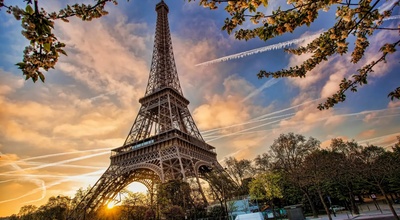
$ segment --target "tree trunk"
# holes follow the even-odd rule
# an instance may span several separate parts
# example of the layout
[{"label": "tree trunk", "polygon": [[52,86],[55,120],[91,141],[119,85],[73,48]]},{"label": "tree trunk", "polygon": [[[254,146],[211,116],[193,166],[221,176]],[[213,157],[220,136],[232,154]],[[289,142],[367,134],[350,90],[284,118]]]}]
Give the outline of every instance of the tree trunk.
[{"label": "tree trunk", "polygon": [[321,201],[328,216],[329,220],[333,220],[332,219],[329,209],[326,204],[324,200],[323,196],[320,189],[318,188],[317,192],[318,192],[319,197]]},{"label": "tree trunk", "polygon": [[274,210],[274,204],[273,203],[271,204],[270,202],[270,206],[272,211],[273,219],[275,220],[276,218]]},{"label": "tree trunk", "polygon": [[391,211],[393,215],[396,220],[400,220],[400,219],[395,210],[393,206],[393,204],[391,200],[390,201],[387,195],[384,190],[380,184],[378,184],[378,186],[382,194],[385,198],[385,199],[388,204]]},{"label": "tree trunk", "polygon": [[355,203],[354,195],[352,190],[349,190],[349,193],[351,205],[352,212],[355,214],[360,214],[359,211],[358,207]]},{"label": "tree trunk", "polygon": [[307,199],[309,203],[312,210],[313,216],[314,218],[318,218],[318,213],[315,208],[314,204],[309,195],[307,191],[303,189],[301,189],[306,196]]}]

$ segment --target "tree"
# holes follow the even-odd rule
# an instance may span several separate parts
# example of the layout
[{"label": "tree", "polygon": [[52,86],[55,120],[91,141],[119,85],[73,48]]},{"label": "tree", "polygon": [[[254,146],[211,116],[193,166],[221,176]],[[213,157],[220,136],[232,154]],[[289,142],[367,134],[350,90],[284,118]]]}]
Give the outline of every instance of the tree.
[{"label": "tree", "polygon": [[304,160],[307,155],[311,153],[315,150],[319,148],[320,142],[311,136],[307,141],[303,135],[291,133],[286,134],[282,134],[275,140],[271,146],[271,155],[275,160],[273,164],[275,169],[282,169],[290,171],[298,167]]},{"label": "tree", "polygon": [[180,207],[183,213],[185,213],[193,207],[193,199],[191,198],[190,191],[191,190],[189,184],[181,180],[170,180],[169,182],[163,183],[158,186],[157,195],[157,199],[158,205],[162,214],[168,219],[170,215],[175,211],[178,211],[177,207]]},{"label": "tree", "polygon": [[257,155],[257,156],[254,160],[255,167],[258,172],[265,172],[269,170],[271,165],[271,157],[268,153],[264,153],[261,155]]},{"label": "tree", "polygon": [[227,199],[232,198],[237,195],[237,193],[240,189],[236,183],[232,179],[224,170],[216,169],[211,170],[200,170],[201,174],[208,183],[209,188],[209,196],[215,201],[219,201],[221,210],[217,207],[214,214],[217,213],[219,217],[223,217],[222,216],[224,212],[228,216],[227,205]]},{"label": "tree", "polygon": [[384,150],[386,149],[376,146],[371,145],[364,148],[360,155],[360,159],[362,160],[364,164],[362,172],[364,175],[364,180],[372,185],[377,187],[380,192],[384,197],[395,219],[399,220],[400,219],[393,207],[392,201],[389,199],[385,189],[385,185],[387,185],[394,173],[399,170],[399,155],[395,152],[389,152]]},{"label": "tree", "polygon": [[324,150],[316,150],[307,156],[302,166],[303,181],[308,181],[311,186],[312,184],[318,194],[320,200],[330,220],[332,219],[328,206],[325,201],[325,198],[329,196],[328,191],[329,186],[333,181],[334,183],[336,179],[340,174],[341,169],[342,171],[341,163],[343,160],[343,155],[335,152]]},{"label": "tree", "polygon": [[180,206],[175,205],[171,205],[162,210],[163,216],[164,214],[165,219],[170,220],[184,220],[185,218],[185,213],[184,209]]},{"label": "tree", "polygon": [[44,205],[40,206],[37,211],[37,213],[39,217],[39,219],[58,219],[60,220],[67,219],[68,213],[70,209],[71,200],[68,196],[64,196],[60,195],[58,196],[54,196],[49,198],[48,202]]},{"label": "tree", "polygon": [[[347,53],[349,49],[349,38],[355,35],[356,39],[351,54],[351,63],[356,64],[363,58],[366,50],[370,44],[368,39],[376,30],[393,31],[399,31],[400,27],[394,28],[383,26],[383,20],[391,16],[395,9],[399,7],[400,1],[396,0],[384,11],[379,11],[378,8],[380,0],[373,1],[367,0],[354,1],[332,0],[323,0],[314,1],[292,0],[287,1],[287,5],[280,3],[279,8],[273,11],[271,15],[264,14],[265,8],[269,6],[269,0],[239,0],[235,1],[223,0],[200,0],[200,4],[211,9],[216,9],[221,2],[229,2],[224,9],[229,13],[230,17],[226,18],[225,23],[222,29],[227,31],[229,35],[235,30],[235,37],[240,40],[248,40],[257,37],[262,40],[265,41],[288,32],[292,33],[296,29],[305,25],[310,26],[318,17],[321,11],[327,11],[337,6],[336,13],[335,24],[306,46],[295,49],[288,49],[287,52],[297,55],[302,55],[310,52],[311,57],[305,61],[299,66],[292,67],[275,72],[269,72],[262,69],[258,74],[258,78],[269,77],[279,78],[282,77],[298,77],[303,78],[312,70],[322,62],[336,55],[342,55]],[[364,66],[352,75],[351,79],[343,78],[338,91],[317,107],[321,110],[331,108],[337,103],[345,101],[347,91],[356,92],[358,88],[368,83],[368,74],[372,72],[377,63],[385,62],[388,55],[395,52],[400,43],[400,39],[398,38],[393,41],[382,42],[380,50],[381,55],[379,59],[373,61]],[[400,87],[392,89],[394,90],[387,95],[393,99],[400,99]],[[256,27],[247,29],[236,29],[242,26],[249,27],[248,23],[245,23],[248,18]]]},{"label": "tree", "polygon": [[393,165],[397,165],[397,166],[393,168],[393,170],[392,174],[389,178],[389,183],[390,187],[392,190],[392,192],[399,193],[400,193],[400,151],[400,136],[397,136],[397,138],[398,142],[392,147],[392,155],[397,161],[395,159],[395,164]]},{"label": "tree", "polygon": [[127,191],[125,195],[125,198],[122,203],[121,214],[121,219],[128,219],[133,220],[148,219],[147,217],[146,219],[147,212],[150,208],[149,201],[148,203],[148,198],[145,194],[137,192],[131,192]]},{"label": "tree", "polygon": [[245,179],[252,177],[254,172],[254,169],[251,163],[251,160],[244,159],[238,160],[236,158],[232,157],[228,157],[225,161],[226,166],[226,170],[227,172],[232,178],[240,188],[238,194],[239,195],[244,195],[248,194],[248,188],[246,188]]},{"label": "tree", "polygon": [[308,182],[300,181],[302,177],[300,168],[306,157],[314,151],[319,148],[320,142],[314,138],[310,137],[308,140],[302,135],[291,133],[286,134],[282,134],[275,140],[271,146],[270,154],[272,158],[274,158],[272,165],[273,170],[280,172],[285,179],[290,182],[301,190],[307,198],[313,213],[316,218],[318,215],[313,202],[310,196],[308,189]]},{"label": "tree", "polygon": [[273,201],[277,198],[283,198],[282,190],[280,185],[281,183],[281,176],[277,173],[270,172],[266,172],[256,176],[256,177],[250,184],[250,195],[253,199],[262,200],[266,200],[270,206],[272,210],[273,215],[275,215],[274,212],[275,208],[274,207],[275,205]]},{"label": "tree", "polygon": [[54,68],[61,53],[62,54],[67,55],[63,49],[66,45],[59,41],[53,32],[54,26],[56,20],[61,20],[65,22],[69,22],[68,18],[77,17],[85,21],[89,21],[107,14],[108,12],[104,10],[106,4],[110,2],[117,4],[117,0],[96,0],[94,5],[79,4],[69,5],[59,10],[59,12],[47,12],[39,4],[39,0],[23,0],[27,3],[25,9],[6,4],[6,0],[0,0],[0,9],[5,7],[8,14],[13,14],[16,19],[21,21],[22,29],[23,27],[22,35],[29,41],[29,45],[25,47],[24,54],[22,62],[16,64],[22,72],[26,80],[31,79],[35,82],[39,79],[44,82],[46,78],[42,72]]},{"label": "tree", "polygon": [[37,207],[33,205],[26,205],[21,207],[19,212],[18,215],[19,216],[21,220],[28,219],[33,219],[33,216],[37,210]]},{"label": "tree", "polygon": [[351,209],[355,214],[359,214],[359,209],[355,202],[355,192],[360,184],[362,180],[362,175],[360,171],[363,164],[358,160],[358,156],[364,148],[354,141],[346,141],[346,142],[339,138],[331,140],[330,146],[332,151],[343,155],[343,160],[337,165],[342,168],[338,170],[339,174],[337,177],[336,182],[337,183],[345,188],[348,194],[348,198],[351,205]]}]

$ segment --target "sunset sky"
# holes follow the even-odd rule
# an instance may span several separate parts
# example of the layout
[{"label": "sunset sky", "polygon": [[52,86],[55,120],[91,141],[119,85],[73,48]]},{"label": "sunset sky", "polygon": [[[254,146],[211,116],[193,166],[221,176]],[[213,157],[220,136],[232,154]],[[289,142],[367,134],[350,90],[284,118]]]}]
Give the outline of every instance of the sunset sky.
[{"label": "sunset sky", "polygon": [[[140,106],[138,101],[144,94],[149,74],[154,38],[156,17],[155,6],[158,1],[120,0],[117,6],[110,4],[107,8],[110,14],[100,19],[88,22],[71,19],[70,23],[56,22],[55,31],[59,39],[67,44],[66,51],[69,56],[62,56],[55,68],[46,74],[46,83],[26,81],[15,65],[22,60],[22,51],[28,42],[22,37],[20,23],[4,11],[0,11],[0,187],[0,217],[18,212],[21,206],[31,204],[39,206],[47,202],[49,196],[66,195],[72,196],[78,189],[92,186],[109,165],[110,149],[122,145],[134,121]],[[240,41],[220,30],[227,15],[223,9],[212,11],[199,6],[197,2],[166,0],[170,9],[169,20],[176,63],[184,95],[190,102],[189,109],[205,140],[215,147],[221,164],[225,157],[233,156],[239,159],[252,159],[268,150],[273,141],[282,133],[292,132],[316,138],[326,147],[332,138],[354,139],[361,144],[372,144],[385,147],[392,147],[400,133],[400,101],[391,101],[386,95],[400,85],[400,72],[399,53],[389,56],[385,64],[380,64],[370,76],[368,84],[356,93],[348,93],[346,102],[326,111],[318,111],[316,106],[338,89],[338,84],[344,77],[348,77],[364,64],[378,58],[381,44],[399,39],[399,31],[378,31],[370,38],[371,44],[364,58],[356,66],[349,63],[350,55],[336,56],[319,66],[305,78],[271,79],[258,79],[256,75],[260,69],[274,71],[301,63],[305,58],[286,54],[280,46],[294,42],[291,47],[309,42],[311,37],[329,27],[334,21],[334,11],[321,12],[321,18],[314,24],[265,42],[258,40]],[[51,11],[77,1],[52,1],[41,6]],[[384,27],[397,27],[399,19],[385,21]],[[271,1],[266,14],[277,8],[276,1]],[[222,59],[216,59],[247,51],[251,51]],[[384,2],[381,9],[392,1]],[[5,0],[6,4],[15,3]]]}]

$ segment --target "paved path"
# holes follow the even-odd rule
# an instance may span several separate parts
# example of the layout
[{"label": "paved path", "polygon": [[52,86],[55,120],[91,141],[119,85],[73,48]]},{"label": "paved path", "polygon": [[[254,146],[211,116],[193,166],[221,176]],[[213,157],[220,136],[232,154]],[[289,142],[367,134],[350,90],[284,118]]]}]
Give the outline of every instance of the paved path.
[{"label": "paved path", "polygon": [[[372,204],[364,204],[360,206],[360,214],[358,215],[352,215],[350,212],[346,211],[342,211],[336,214],[336,217],[332,215],[331,214],[332,220],[352,220],[371,219],[375,219],[390,220],[395,219],[388,206],[389,205],[383,204],[379,204],[381,211],[376,209],[376,207]],[[308,220],[327,220],[329,219],[327,215],[321,215],[321,216],[317,218],[309,217],[305,218]],[[400,216],[400,204],[394,204],[394,207],[398,216]]]}]

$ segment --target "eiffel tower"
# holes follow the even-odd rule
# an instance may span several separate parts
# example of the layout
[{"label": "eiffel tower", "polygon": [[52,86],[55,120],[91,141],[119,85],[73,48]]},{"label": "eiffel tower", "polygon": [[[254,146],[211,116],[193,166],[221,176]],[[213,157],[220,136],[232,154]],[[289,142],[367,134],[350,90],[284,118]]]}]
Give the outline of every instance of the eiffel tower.
[{"label": "eiffel tower", "polygon": [[[206,205],[207,201],[202,188],[199,179],[206,179],[208,175],[203,175],[201,171],[213,169],[223,171],[222,166],[218,163],[215,148],[204,141],[194,121],[188,108],[189,101],[183,95],[175,64],[167,14],[170,10],[163,0],[156,5],[157,19],[152,61],[148,83],[144,97],[139,100],[141,106],[134,123],[123,145],[111,151],[111,164],[105,172],[87,194],[78,206],[75,211],[84,215],[94,211],[116,197],[120,191],[132,182],[140,182],[148,188],[149,192],[153,193],[155,185],[172,180],[180,180],[185,181],[189,178],[194,179],[195,187],[191,190],[197,191],[197,195]],[[78,220],[83,218],[75,216]]]}]

